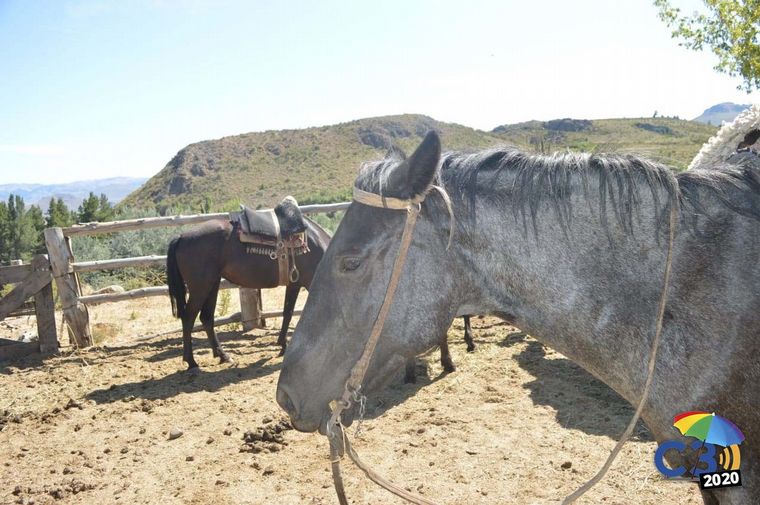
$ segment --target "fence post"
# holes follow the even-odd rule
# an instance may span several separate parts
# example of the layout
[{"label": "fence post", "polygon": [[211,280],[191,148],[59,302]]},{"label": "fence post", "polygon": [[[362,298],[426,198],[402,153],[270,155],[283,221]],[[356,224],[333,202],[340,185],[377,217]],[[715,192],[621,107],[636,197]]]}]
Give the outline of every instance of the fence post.
[{"label": "fence post", "polygon": [[[42,354],[58,353],[58,344],[55,317],[55,311],[52,284],[52,280],[34,295],[35,308],[35,312],[40,350]],[[36,255],[32,261],[34,270],[43,270],[48,271],[50,268],[49,260],[47,255]]]},{"label": "fence post", "polygon": [[261,294],[259,289],[247,288],[240,288],[239,293],[241,309],[241,320],[244,331],[249,331],[255,328],[261,328],[265,327],[265,320],[261,318],[262,308]]},{"label": "fence post", "polygon": [[87,307],[79,301],[80,292],[77,280],[73,272],[71,255],[61,228],[55,227],[45,229],[44,234],[51,266],[63,309],[64,316],[69,328],[70,335],[73,335],[73,342],[78,348],[87,347],[93,345],[89,325],[89,317]]}]

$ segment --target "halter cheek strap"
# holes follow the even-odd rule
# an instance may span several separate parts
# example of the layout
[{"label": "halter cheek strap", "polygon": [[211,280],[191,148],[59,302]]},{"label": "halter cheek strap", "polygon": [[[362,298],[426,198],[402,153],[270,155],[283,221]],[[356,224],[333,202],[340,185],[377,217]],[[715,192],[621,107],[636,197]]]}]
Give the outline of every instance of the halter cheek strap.
[{"label": "halter cheek strap", "polygon": [[[331,463],[335,488],[341,505],[347,505],[340,468],[340,459],[343,454],[347,453],[353,462],[373,481],[392,493],[412,503],[420,505],[435,505],[434,502],[409,492],[385,479],[370,469],[361,461],[351,445],[340,419],[342,411],[350,407],[353,402],[361,402],[363,396],[359,392],[386,320],[391,308],[412,239],[415,225],[427,192],[410,199],[401,199],[368,192],[354,187],[353,194],[354,201],[372,207],[407,211],[405,224],[397,254],[383,301],[361,356],[352,368],[341,398],[331,402],[330,407],[332,414],[327,426],[327,435],[330,441]],[[447,250],[451,243],[454,225],[453,213],[450,199],[443,188],[436,186],[430,187],[442,196],[450,216],[450,230]]]}]

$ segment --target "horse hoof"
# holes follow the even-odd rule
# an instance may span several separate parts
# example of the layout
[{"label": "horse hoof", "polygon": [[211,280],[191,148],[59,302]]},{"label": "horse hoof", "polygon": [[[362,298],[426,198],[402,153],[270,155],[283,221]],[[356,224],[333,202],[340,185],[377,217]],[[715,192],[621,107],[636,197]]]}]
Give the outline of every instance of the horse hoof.
[{"label": "horse hoof", "polygon": [[223,353],[219,355],[219,363],[222,364],[229,364],[233,365],[235,364],[233,360],[225,353]]},{"label": "horse hoof", "polygon": [[447,373],[451,373],[457,370],[454,364],[450,362],[448,362],[442,364],[444,372]]},{"label": "horse hoof", "polygon": [[283,357],[286,351],[285,347],[281,348],[280,353],[279,351],[278,357]]},{"label": "horse hoof", "polygon": [[199,366],[196,364],[192,365],[191,364],[187,370],[187,373],[191,375],[198,375],[201,371]]},{"label": "horse hoof", "polygon": [[404,378],[404,384],[416,384],[417,381],[416,374],[411,374],[413,375],[406,375]]},{"label": "horse hoof", "polygon": [[474,344],[472,345],[468,345],[467,348],[467,352],[469,352],[470,353],[475,351],[475,346]]}]

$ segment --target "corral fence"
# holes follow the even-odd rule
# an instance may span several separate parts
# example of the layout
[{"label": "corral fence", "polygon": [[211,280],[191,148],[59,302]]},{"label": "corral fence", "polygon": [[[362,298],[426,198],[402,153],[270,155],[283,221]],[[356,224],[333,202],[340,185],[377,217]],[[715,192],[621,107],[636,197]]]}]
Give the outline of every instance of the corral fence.
[{"label": "corral fence", "polygon": [[[69,329],[73,344],[80,348],[90,346],[93,342],[89,324],[88,306],[154,296],[168,296],[168,286],[153,286],[121,292],[83,295],[78,273],[133,267],[142,268],[165,265],[166,256],[149,256],[76,262],[71,245],[73,237],[166,227],[173,227],[201,223],[214,220],[229,219],[229,213],[215,213],[213,214],[183,215],[143,218],[109,222],[86,223],[64,228],[55,227],[46,229],[44,233],[49,259],[49,267],[56,284],[65,322]],[[261,291],[235,285],[223,279],[220,289],[239,289],[241,311],[226,317],[215,319],[215,326],[242,321],[244,331],[264,326],[266,319],[282,317],[282,311],[262,311]],[[344,210],[349,206],[349,202],[299,206],[303,214],[328,213]],[[293,315],[301,314],[299,309]],[[199,324],[194,330],[201,329]]]},{"label": "corral fence", "polygon": [[[0,338],[0,361],[7,359],[19,357],[36,352],[47,354],[57,352],[58,346],[52,285],[52,278],[47,255],[36,255],[30,263],[24,264],[20,261],[15,261],[13,265],[0,267],[0,286],[13,285],[12,289],[0,299],[0,320],[10,317],[35,315],[38,332],[38,342],[25,342]],[[33,300],[31,304],[25,303],[29,297]]]}]

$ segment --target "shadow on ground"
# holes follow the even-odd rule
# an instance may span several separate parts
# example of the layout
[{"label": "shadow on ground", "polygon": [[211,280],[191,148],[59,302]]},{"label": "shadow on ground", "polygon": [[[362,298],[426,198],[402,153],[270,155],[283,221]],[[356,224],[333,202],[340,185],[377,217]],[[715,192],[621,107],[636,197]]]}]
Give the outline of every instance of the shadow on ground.
[{"label": "shadow on ground", "polygon": [[[565,428],[579,430],[591,435],[601,435],[616,439],[621,435],[634,413],[633,407],[605,384],[567,358],[547,358],[544,346],[539,342],[528,339],[525,349],[514,357],[520,367],[536,378],[522,386],[530,391],[530,396],[534,404],[549,406],[555,409],[557,421]],[[641,421],[634,431],[634,440],[651,441],[651,435]],[[507,336],[505,347],[527,340],[524,333],[514,333]]]},{"label": "shadow on ground", "polygon": [[[113,384],[109,388],[94,390],[84,397],[99,404],[110,403],[130,398],[140,398],[149,400],[164,399],[183,393],[189,393],[201,391],[217,391],[231,384],[255,379],[270,375],[280,370],[282,360],[277,358],[278,347],[273,345],[274,341],[269,334],[262,336],[255,336],[238,332],[224,332],[218,334],[223,347],[236,363],[245,362],[244,356],[268,348],[272,348],[272,352],[250,363],[216,365],[217,359],[211,357],[210,349],[206,338],[194,337],[193,342],[194,352],[202,367],[191,372],[184,369],[166,375],[120,384]],[[182,338],[173,338],[140,342],[107,350],[106,356],[131,355],[140,351],[163,350],[143,358],[149,362],[156,362],[172,359],[182,362]],[[215,364],[209,367],[209,361]]]}]

